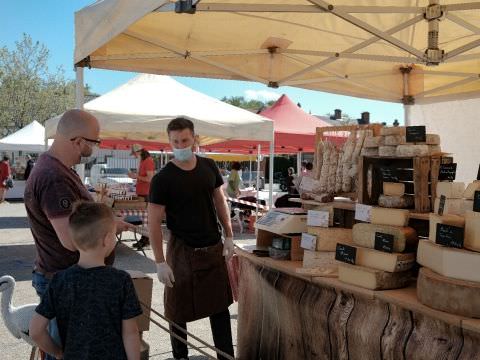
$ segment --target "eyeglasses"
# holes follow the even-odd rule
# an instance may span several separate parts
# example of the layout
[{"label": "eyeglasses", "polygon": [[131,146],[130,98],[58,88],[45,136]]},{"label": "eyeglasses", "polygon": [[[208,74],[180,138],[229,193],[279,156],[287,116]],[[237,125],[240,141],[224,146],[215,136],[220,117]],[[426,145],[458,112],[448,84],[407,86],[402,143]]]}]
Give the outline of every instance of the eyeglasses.
[{"label": "eyeglasses", "polygon": [[85,137],[79,136],[77,137],[71,138],[70,141],[74,141],[79,138],[80,138],[89,143],[93,146],[99,146],[101,142],[100,140],[90,139]]}]

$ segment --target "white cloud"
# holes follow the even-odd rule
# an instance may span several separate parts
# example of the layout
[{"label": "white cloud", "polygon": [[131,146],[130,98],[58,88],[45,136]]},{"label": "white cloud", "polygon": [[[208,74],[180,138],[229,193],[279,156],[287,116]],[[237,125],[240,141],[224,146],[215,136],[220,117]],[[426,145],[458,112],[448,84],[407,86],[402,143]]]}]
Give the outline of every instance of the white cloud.
[{"label": "white cloud", "polygon": [[246,100],[257,100],[266,102],[269,101],[274,101],[278,99],[278,98],[282,95],[273,91],[263,90],[247,90],[244,92]]}]

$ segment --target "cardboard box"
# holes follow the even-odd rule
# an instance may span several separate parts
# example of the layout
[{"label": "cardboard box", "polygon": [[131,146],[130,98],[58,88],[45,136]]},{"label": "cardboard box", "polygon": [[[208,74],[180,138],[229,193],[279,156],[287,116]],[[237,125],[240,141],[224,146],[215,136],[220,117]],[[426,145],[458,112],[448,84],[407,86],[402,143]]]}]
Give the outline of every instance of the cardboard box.
[{"label": "cardboard box", "polygon": [[[143,314],[137,318],[138,326],[140,332],[144,331],[148,331],[150,327],[150,310],[152,299],[153,279],[149,277],[145,274],[139,271],[131,270],[127,270],[131,277],[139,300],[142,306]],[[143,305],[144,303],[148,308]]]}]

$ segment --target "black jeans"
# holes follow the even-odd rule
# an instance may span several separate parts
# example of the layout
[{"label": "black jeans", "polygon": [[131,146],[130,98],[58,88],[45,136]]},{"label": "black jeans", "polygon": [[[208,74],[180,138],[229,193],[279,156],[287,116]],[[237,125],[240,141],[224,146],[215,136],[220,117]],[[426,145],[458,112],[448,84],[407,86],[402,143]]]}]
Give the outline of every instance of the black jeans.
[{"label": "black jeans", "polygon": [[[232,339],[230,319],[230,314],[228,309],[220,313],[209,316],[211,327],[215,347],[233,357],[234,353]],[[179,340],[172,336],[171,337],[172,351],[175,359],[188,358],[188,350],[187,345],[183,343]],[[184,339],[187,340],[187,335],[170,325],[170,330]],[[177,323],[177,325],[185,329],[187,328],[185,323]],[[217,358],[221,360],[226,358],[217,353]]]}]

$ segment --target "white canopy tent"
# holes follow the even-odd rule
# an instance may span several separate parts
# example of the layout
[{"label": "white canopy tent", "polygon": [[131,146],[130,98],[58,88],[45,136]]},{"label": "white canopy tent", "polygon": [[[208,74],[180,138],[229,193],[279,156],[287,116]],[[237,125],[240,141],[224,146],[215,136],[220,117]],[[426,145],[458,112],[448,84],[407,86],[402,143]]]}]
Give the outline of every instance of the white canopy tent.
[{"label": "white canopy tent", "polygon": [[43,152],[45,149],[45,129],[38,121],[33,121],[33,122],[14,133],[9,135],[4,138],[0,139],[0,151],[14,151],[35,152]]}]

